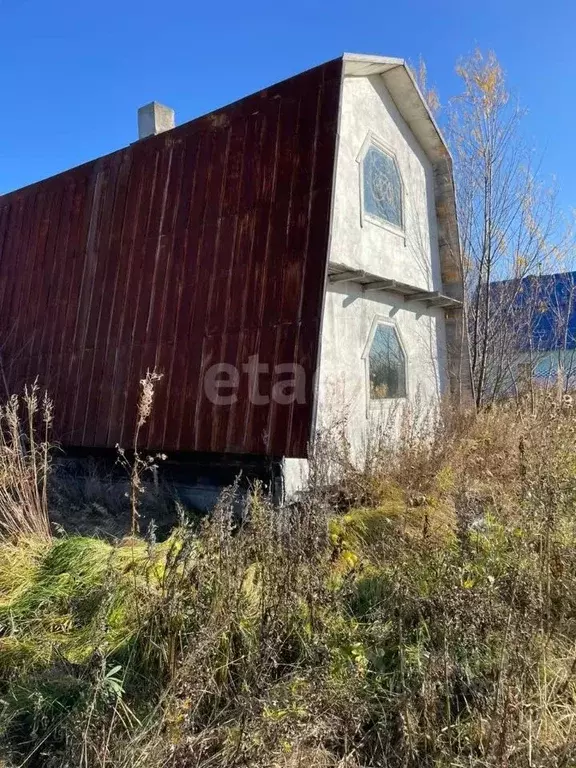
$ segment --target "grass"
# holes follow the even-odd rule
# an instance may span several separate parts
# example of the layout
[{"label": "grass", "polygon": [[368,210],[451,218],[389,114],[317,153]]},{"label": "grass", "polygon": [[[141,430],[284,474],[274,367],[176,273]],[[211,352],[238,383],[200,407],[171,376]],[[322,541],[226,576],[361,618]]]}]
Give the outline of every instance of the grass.
[{"label": "grass", "polygon": [[576,416],[544,397],[535,412],[504,405],[480,414],[441,414],[431,439],[423,441],[407,423],[398,449],[384,439],[372,446],[366,466],[354,466],[346,446],[333,444],[332,454],[317,453],[316,462],[330,461],[330,472],[316,465],[312,476],[331,479],[309,490],[298,506],[277,509],[256,489],[240,517],[234,510],[234,489],[224,494],[211,519],[192,523],[183,518],[164,543],[134,535],[112,542],[84,536],[23,535],[0,540],[0,749],[7,766],[216,767],[427,766],[475,767],[576,766]]},{"label": "grass", "polygon": [[49,434],[52,421],[52,403],[45,395],[40,402],[38,385],[34,384],[31,388],[25,388],[23,397],[12,396],[5,405],[0,407],[0,534],[7,538],[14,538],[23,535],[49,539],[51,534],[47,500],[47,482],[49,467]]}]

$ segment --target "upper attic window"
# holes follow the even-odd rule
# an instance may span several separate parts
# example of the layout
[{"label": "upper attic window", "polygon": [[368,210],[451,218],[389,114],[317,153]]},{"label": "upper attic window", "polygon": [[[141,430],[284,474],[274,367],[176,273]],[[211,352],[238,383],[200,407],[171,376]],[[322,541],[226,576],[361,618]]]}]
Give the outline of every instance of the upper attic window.
[{"label": "upper attic window", "polygon": [[403,190],[401,177],[395,157],[371,137],[365,146],[361,155],[361,175],[363,214],[368,219],[380,224],[389,225],[396,229],[402,230],[404,225],[403,214]]}]

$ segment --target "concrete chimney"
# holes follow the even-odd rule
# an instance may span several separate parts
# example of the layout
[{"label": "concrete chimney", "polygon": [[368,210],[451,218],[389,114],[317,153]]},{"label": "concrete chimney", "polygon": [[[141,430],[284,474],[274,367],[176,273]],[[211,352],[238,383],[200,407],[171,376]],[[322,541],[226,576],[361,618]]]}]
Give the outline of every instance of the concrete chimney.
[{"label": "concrete chimney", "polygon": [[153,102],[138,109],[138,124],[139,140],[152,135],[156,135],[160,133],[171,129],[175,127],[175,115],[174,110],[157,102]]}]

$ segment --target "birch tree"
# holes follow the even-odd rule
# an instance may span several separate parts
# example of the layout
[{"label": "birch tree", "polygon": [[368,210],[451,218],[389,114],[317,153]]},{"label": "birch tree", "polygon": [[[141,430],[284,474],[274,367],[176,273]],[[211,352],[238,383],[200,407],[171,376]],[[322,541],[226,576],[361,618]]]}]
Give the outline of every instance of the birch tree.
[{"label": "birch tree", "polygon": [[[450,102],[447,115],[448,133],[453,155],[464,274],[467,296],[467,320],[476,405],[480,407],[503,393],[520,338],[529,331],[536,308],[524,300],[522,313],[518,313],[515,292],[526,275],[566,269],[574,243],[571,231],[562,219],[553,189],[542,182],[538,165],[530,148],[522,139],[524,111],[509,92],[501,66],[493,52],[486,55],[477,50],[473,55],[459,63],[456,70],[462,85],[462,93]],[[495,293],[491,288],[492,282],[510,280],[505,289]]]}]

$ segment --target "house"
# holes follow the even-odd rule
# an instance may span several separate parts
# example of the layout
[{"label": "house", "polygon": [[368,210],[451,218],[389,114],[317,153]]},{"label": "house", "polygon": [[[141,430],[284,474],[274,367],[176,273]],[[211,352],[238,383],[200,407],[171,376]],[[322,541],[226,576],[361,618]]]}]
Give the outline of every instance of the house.
[{"label": "house", "polygon": [[551,274],[529,275],[522,278],[495,282],[490,285],[492,324],[498,327],[496,345],[505,353],[498,356],[507,360],[505,370],[495,363],[488,368],[496,395],[515,395],[531,382],[539,387],[558,386],[572,390],[576,382],[576,271]]},{"label": "house", "polygon": [[344,406],[348,411],[348,437],[359,452],[370,424],[387,413],[393,404],[421,397],[433,403],[450,390],[457,394],[463,386],[462,277],[450,154],[407,65],[401,59],[348,54],[175,128],[171,111],[155,103],[140,110],[140,140],[123,149],[0,198],[0,330],[3,376],[10,393],[38,377],[56,402],[55,435],[69,451],[104,452],[132,443],[139,381],[148,368],[162,372],[151,422],[141,431],[141,448],[163,450],[202,481],[230,468],[273,478],[279,493],[293,493],[301,482],[315,431]]}]

